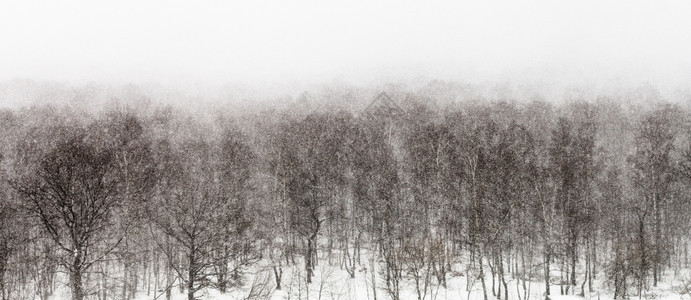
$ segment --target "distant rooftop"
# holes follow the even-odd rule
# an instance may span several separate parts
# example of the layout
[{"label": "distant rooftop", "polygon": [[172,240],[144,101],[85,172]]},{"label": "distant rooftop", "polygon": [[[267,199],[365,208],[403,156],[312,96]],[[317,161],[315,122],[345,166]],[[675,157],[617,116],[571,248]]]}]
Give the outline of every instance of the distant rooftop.
[{"label": "distant rooftop", "polygon": [[362,116],[366,116],[372,118],[394,118],[402,116],[406,111],[399,105],[385,92],[379,93],[363,111]]}]

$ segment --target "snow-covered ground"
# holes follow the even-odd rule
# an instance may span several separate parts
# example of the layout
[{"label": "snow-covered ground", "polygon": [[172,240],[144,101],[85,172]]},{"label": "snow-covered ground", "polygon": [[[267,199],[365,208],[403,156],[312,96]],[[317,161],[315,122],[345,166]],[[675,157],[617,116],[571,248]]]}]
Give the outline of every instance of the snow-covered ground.
[{"label": "snow-covered ground", "polygon": [[[336,265],[329,265],[325,262],[316,267],[312,284],[305,284],[305,272],[302,265],[283,267],[282,290],[276,290],[272,270],[266,265],[259,264],[246,273],[244,285],[233,289],[225,294],[220,294],[217,290],[209,289],[196,293],[197,299],[212,300],[266,299],[276,300],[295,299],[391,299],[385,289],[385,283],[380,273],[375,273],[376,288],[373,289],[372,272],[364,268],[358,268],[355,278],[350,278],[347,272]],[[421,299],[438,300],[483,300],[483,294],[480,279],[472,279],[469,292],[467,283],[468,277],[459,272],[451,272],[447,277],[447,288],[435,284]],[[691,272],[686,270],[675,274],[666,274],[664,280],[655,287],[651,287],[640,296],[628,296],[632,299],[661,300],[691,300],[688,288],[691,288]],[[522,282],[506,274],[510,300],[544,300],[544,282],[540,281],[527,282],[527,291],[523,290]],[[613,295],[612,288],[604,285],[601,280],[597,280],[592,293],[588,293],[586,285],[585,297],[574,295],[560,295],[560,286],[551,285],[551,300],[581,300],[586,299],[611,300]],[[418,299],[413,279],[407,279],[402,283],[400,299]],[[140,292],[135,300],[157,299],[165,299],[165,295],[151,293],[148,297],[145,292]],[[182,293],[176,288],[173,292],[171,300],[187,300],[187,293]],[[498,299],[491,293],[491,276],[487,274],[486,282],[488,291],[488,299]],[[580,281],[576,289],[576,294],[580,293]],[[457,264],[457,270],[464,268]]]},{"label": "snow-covered ground", "polygon": [[[206,289],[196,292],[195,297],[200,300],[229,300],[252,299],[285,300],[315,299],[324,300],[339,299],[348,300],[391,299],[386,290],[386,286],[381,270],[374,270],[374,281],[371,262],[368,258],[356,271],[355,278],[351,278],[346,270],[342,269],[338,263],[329,264],[327,259],[322,259],[315,268],[312,283],[306,285],[304,264],[298,258],[295,265],[283,266],[282,289],[277,291],[273,272],[269,260],[263,260],[253,265],[244,272],[242,285],[230,288],[225,295],[214,289]],[[411,299],[444,300],[483,300],[483,292],[481,282],[477,276],[472,276],[468,285],[467,266],[463,263],[456,263],[447,275],[447,288],[441,287],[433,278],[431,287],[419,299],[414,282],[411,277],[405,277],[400,288],[400,299],[405,300]],[[691,300],[691,270],[675,267],[665,272],[657,287],[652,287],[652,281],[642,295],[635,295],[633,286],[629,291],[628,299],[661,300]],[[524,290],[522,281],[507,273],[506,278],[509,291],[508,300],[541,300],[545,298],[544,288],[545,284],[540,278],[527,282]],[[551,300],[613,300],[613,287],[604,283],[604,274],[599,274],[593,285],[593,292],[589,292],[586,284],[584,297],[573,295],[560,295],[560,285],[551,284]],[[138,291],[134,300],[165,300],[165,292],[151,290],[148,295],[146,291]],[[64,279],[60,282],[57,290],[50,300],[70,299],[70,292]],[[485,267],[488,300],[498,299],[492,293],[492,280],[489,269]],[[188,295],[176,286],[172,291],[171,300],[186,300]],[[572,289],[569,294],[580,294],[581,290],[582,277],[580,277],[574,293]],[[553,276],[558,276],[559,272],[555,267],[552,272]],[[88,299],[98,299],[94,296]],[[502,300],[504,292],[502,287]],[[380,264],[375,264],[376,269]]]}]

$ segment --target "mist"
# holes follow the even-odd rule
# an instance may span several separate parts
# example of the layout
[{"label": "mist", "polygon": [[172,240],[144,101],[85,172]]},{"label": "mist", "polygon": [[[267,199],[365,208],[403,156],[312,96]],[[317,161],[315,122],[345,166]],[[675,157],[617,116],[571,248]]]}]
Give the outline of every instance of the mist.
[{"label": "mist", "polygon": [[321,299],[611,300],[622,299],[682,300],[691,298],[691,30],[691,2],[677,1],[266,1],[42,1],[0,1],[0,294],[2,299],[142,300]]},{"label": "mist", "polygon": [[691,22],[685,13],[691,9],[691,4],[684,1],[629,2],[607,1],[437,1],[422,3],[411,1],[340,1],[328,3],[317,1],[264,1],[233,3],[218,0],[195,3],[184,1],[122,1],[114,3],[96,3],[89,1],[44,2],[40,1],[10,1],[0,4],[0,81],[4,82],[3,104],[13,106],[25,102],[6,91],[26,79],[42,85],[65,84],[68,88],[98,85],[119,86],[136,85],[146,89],[176,91],[205,98],[227,98],[228,90],[235,90],[236,98],[292,96],[327,85],[377,88],[392,83],[415,87],[437,80],[473,85],[489,91],[498,85],[530,94],[536,89],[541,98],[561,102],[576,90],[588,90],[588,94],[622,94],[642,86],[659,92],[661,96],[675,102],[686,102],[691,76]]}]

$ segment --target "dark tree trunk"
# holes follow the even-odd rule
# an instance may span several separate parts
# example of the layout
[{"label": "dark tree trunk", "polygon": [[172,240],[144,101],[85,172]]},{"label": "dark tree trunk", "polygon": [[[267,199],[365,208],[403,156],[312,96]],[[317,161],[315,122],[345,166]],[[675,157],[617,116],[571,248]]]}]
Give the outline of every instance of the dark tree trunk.
[{"label": "dark tree trunk", "polygon": [[79,267],[80,259],[76,257],[73,263],[73,268],[70,272],[70,283],[72,291],[72,300],[83,300],[84,298],[82,282],[82,277],[81,270]]},{"label": "dark tree trunk", "polygon": [[639,227],[638,231],[639,247],[640,262],[639,271],[639,280],[638,289],[639,295],[643,288],[643,283],[645,280],[646,275],[646,271],[648,263],[646,257],[647,254],[645,242],[644,227],[644,217],[639,217]]},{"label": "dark tree trunk", "polygon": [[223,294],[225,294],[227,291],[227,282],[225,274],[223,272],[219,272],[218,277],[218,284],[219,292]]},{"label": "dark tree trunk", "polygon": [[125,300],[129,299],[127,297],[128,275],[128,264],[127,262],[128,258],[125,258],[125,262],[123,270],[122,288],[121,293],[121,299]]},{"label": "dark tree trunk", "polygon": [[283,272],[281,267],[279,264],[278,269],[275,265],[273,268],[274,274],[275,275],[276,287],[277,290],[281,290],[281,286],[282,272]]},{"label": "dark tree trunk", "polygon": [[1,261],[0,259],[0,291],[2,298],[2,300],[7,300],[7,297],[5,289],[5,281],[4,277],[5,273],[5,263],[3,258]]},{"label": "dark tree trunk", "polygon": [[545,295],[545,299],[548,300],[550,299],[550,264],[551,256],[550,254],[551,250],[548,244],[546,247],[544,255],[545,263],[544,261],[544,266],[545,288],[546,288]]},{"label": "dark tree trunk", "polygon": [[227,276],[228,270],[228,265],[229,261],[228,260],[230,249],[228,249],[228,246],[224,246],[222,252],[223,258],[222,258],[218,267],[218,285],[220,293],[225,294],[227,291],[227,286],[228,280]]},{"label": "dark tree trunk", "polygon": [[653,265],[653,287],[657,287],[657,284],[659,280],[659,266],[661,259],[661,243],[663,239],[661,237],[661,220],[660,203],[661,201],[658,193],[656,193],[654,199],[655,226],[654,245],[655,243],[654,257],[652,261]]},{"label": "dark tree trunk", "polygon": [[484,300],[488,300],[487,288],[486,287],[485,276],[483,268],[483,264],[482,260],[483,255],[481,254],[481,250],[478,249],[477,257],[477,261],[479,268],[479,274],[483,291],[483,298]]},{"label": "dark tree trunk", "polygon": [[503,259],[502,258],[501,252],[500,251],[499,259],[498,264],[499,262],[499,267],[498,265],[499,271],[501,284],[504,286],[504,299],[507,300],[508,300],[508,286],[506,281],[504,277]]},{"label": "dark tree trunk", "polygon": [[313,268],[313,259],[312,261],[313,253],[313,246],[314,248],[312,236],[308,240],[308,245],[307,252],[305,258],[306,276],[306,280],[308,284],[312,282]]},{"label": "dark tree trunk", "polygon": [[[571,268],[570,283],[572,287],[572,292],[575,293],[576,285],[577,285],[576,280],[576,272],[577,254],[578,256],[577,247],[577,235],[574,233],[572,233],[570,249],[571,253],[570,252],[571,260]],[[574,230],[576,229],[571,229]]]},{"label": "dark tree trunk", "polygon": [[5,277],[7,266],[8,257],[6,247],[2,247],[4,248],[0,248],[0,292],[2,299],[3,300],[7,300],[8,298],[5,287]]},{"label": "dark tree trunk", "polygon": [[195,280],[195,274],[196,264],[194,252],[194,249],[192,249],[189,256],[188,282],[188,300],[195,300],[194,294],[195,292],[194,286]]}]

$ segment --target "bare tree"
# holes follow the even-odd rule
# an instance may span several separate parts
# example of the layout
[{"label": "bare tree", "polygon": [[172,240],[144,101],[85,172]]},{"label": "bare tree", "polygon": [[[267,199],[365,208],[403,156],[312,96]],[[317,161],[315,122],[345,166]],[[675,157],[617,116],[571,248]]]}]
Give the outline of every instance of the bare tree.
[{"label": "bare tree", "polygon": [[28,200],[31,213],[39,219],[43,229],[52,239],[61,250],[60,264],[68,270],[73,299],[80,300],[84,298],[83,276],[88,269],[115,248],[121,240],[121,236],[105,236],[116,220],[113,215],[114,210],[121,204],[121,199],[116,194],[118,179],[115,170],[113,149],[96,146],[80,128],[74,128],[75,133],[60,139],[54,148],[42,155],[38,164],[29,175],[13,182],[13,187]]},{"label": "bare tree", "polygon": [[[181,149],[177,150],[166,160],[159,162],[165,166],[165,182],[166,192],[161,194],[159,200],[149,208],[153,224],[175,243],[178,247],[167,247],[165,242],[156,236],[157,242],[167,257],[170,264],[184,283],[187,290],[188,299],[193,300],[196,292],[206,287],[213,286],[212,276],[219,275],[214,270],[228,261],[228,251],[235,250],[224,243],[224,239],[228,237],[228,233],[233,231],[232,226],[242,226],[242,218],[237,218],[240,208],[229,200],[230,196],[221,190],[217,166],[209,145],[203,141],[189,141],[181,144]],[[181,249],[184,256],[181,264],[175,263],[178,253],[176,249]],[[223,273],[223,283],[227,283]]]},{"label": "bare tree", "polygon": [[[679,112],[675,107],[667,106],[654,111],[643,117],[636,139],[636,153],[630,159],[634,169],[634,182],[646,204],[639,214],[640,223],[642,234],[645,234],[646,217],[652,214],[653,222],[653,249],[650,261],[653,274],[653,286],[657,286],[659,280],[661,264],[667,255],[664,250],[666,241],[663,220],[666,214],[665,210],[671,194],[671,186],[675,179],[672,156],[675,145],[677,127],[675,123],[678,119]],[[647,268],[646,254],[641,257],[641,269]]]}]

